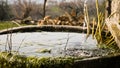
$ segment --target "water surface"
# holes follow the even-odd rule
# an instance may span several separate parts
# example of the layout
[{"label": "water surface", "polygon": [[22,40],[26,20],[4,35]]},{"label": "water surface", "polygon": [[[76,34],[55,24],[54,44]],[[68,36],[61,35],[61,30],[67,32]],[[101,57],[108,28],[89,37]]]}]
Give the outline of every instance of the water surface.
[{"label": "water surface", "polygon": [[[91,35],[87,40],[85,40],[86,38],[86,34],[80,33],[75,33],[59,32],[35,32],[31,33],[13,33],[12,36],[12,50],[14,51],[18,51],[19,49],[19,53],[22,54],[30,56],[34,56],[49,57],[58,56],[62,56],[64,55],[59,52],[63,52],[65,48],[67,42],[67,45],[66,49],[95,49],[97,48],[96,44],[97,46],[97,43],[95,39],[94,38],[93,40]],[[5,50],[6,40],[7,36],[6,34],[4,35],[0,35],[0,50],[3,51]],[[49,52],[44,53],[40,52],[43,50],[50,50],[50,54]],[[68,44],[67,41],[67,39],[68,40]]]}]

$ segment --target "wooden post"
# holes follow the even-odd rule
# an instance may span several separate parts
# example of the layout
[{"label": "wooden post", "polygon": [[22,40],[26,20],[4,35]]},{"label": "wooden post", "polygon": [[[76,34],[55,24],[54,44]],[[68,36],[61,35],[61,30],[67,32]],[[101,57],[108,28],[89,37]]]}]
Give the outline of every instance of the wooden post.
[{"label": "wooden post", "polygon": [[107,25],[109,30],[115,39],[116,42],[119,48],[120,48],[120,27],[119,23],[120,17],[120,7],[119,9],[120,4],[120,0],[112,0],[111,11],[111,15],[107,18],[106,19],[106,25]]},{"label": "wooden post", "polygon": [[47,0],[44,0],[43,11],[43,19],[45,17],[46,13],[46,4]]}]

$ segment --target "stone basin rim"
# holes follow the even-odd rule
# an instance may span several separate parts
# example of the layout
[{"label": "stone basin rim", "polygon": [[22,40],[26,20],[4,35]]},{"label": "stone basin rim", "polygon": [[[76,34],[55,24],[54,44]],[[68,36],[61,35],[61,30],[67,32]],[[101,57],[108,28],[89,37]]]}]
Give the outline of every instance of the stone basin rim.
[{"label": "stone basin rim", "polygon": [[[87,33],[87,27],[84,27],[84,28],[80,26],[76,26],[62,25],[44,25],[40,26],[34,25],[28,25],[30,26],[25,26],[15,27],[7,29],[0,30],[0,35],[5,34],[13,33],[22,32],[39,32],[43,31],[52,32],[70,32],[79,33],[83,33],[81,32]],[[90,30],[90,32],[91,32],[91,31]]]}]

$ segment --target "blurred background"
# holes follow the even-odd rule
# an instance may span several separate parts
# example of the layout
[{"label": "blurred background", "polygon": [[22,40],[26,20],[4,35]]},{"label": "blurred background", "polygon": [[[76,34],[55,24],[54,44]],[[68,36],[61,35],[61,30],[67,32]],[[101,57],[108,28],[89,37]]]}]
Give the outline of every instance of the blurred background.
[{"label": "blurred background", "polygon": [[[43,11],[44,0],[0,0],[0,21],[7,21],[17,19],[23,19],[29,17],[33,19],[34,20],[38,20],[43,18],[45,16],[43,15],[44,9]],[[46,5],[46,15],[48,15],[52,17],[50,18],[55,18],[57,17],[65,14],[65,12],[70,13],[74,12],[76,15],[77,16],[83,15],[84,1],[85,0],[47,0]],[[90,18],[91,20],[94,17],[96,17],[96,13],[95,0],[88,0],[87,3],[88,6],[88,10]],[[105,9],[105,1],[103,0],[99,0],[99,8],[100,8],[99,10],[104,13],[104,10],[102,9]]]}]

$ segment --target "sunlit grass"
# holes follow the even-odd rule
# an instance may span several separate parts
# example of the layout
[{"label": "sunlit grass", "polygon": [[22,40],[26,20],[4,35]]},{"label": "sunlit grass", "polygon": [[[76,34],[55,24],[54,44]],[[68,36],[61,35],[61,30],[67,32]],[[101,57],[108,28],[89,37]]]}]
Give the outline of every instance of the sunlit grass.
[{"label": "sunlit grass", "polygon": [[9,28],[16,27],[17,27],[17,25],[7,21],[5,22],[0,22],[0,30]]},{"label": "sunlit grass", "polygon": [[[6,29],[9,28],[18,27],[18,25],[15,25],[17,24],[10,22],[12,21],[2,21],[4,22],[0,22],[0,30]],[[20,25],[25,26],[27,24],[22,24]]]}]

